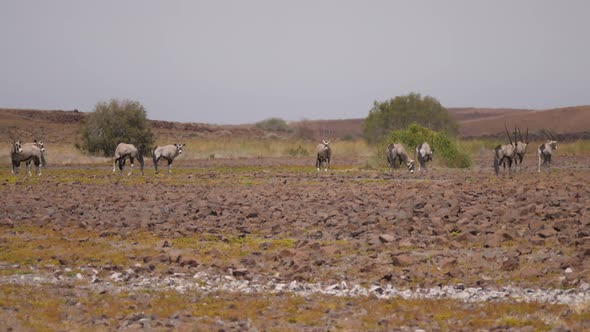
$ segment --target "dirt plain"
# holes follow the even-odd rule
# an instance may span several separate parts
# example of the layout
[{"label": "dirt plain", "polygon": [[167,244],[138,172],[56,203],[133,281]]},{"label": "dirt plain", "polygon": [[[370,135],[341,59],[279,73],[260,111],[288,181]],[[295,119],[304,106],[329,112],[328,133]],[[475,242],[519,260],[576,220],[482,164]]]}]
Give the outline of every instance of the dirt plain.
[{"label": "dirt plain", "polygon": [[[553,170],[537,173],[534,159],[528,155],[522,172],[494,177],[489,161],[481,158],[471,170],[460,170],[432,167],[428,173],[363,169],[359,160],[338,158],[335,152],[334,167],[328,172],[316,172],[309,158],[265,158],[176,161],[173,175],[153,175],[153,167],[146,167],[145,175],[115,176],[108,167],[88,166],[48,168],[40,178],[11,175],[7,169],[0,170],[0,321],[3,330],[318,330],[482,331],[493,330],[590,330],[590,176],[590,156],[555,156]],[[411,299],[379,296],[392,287],[410,291],[450,287],[458,292],[469,289],[497,291],[508,288],[555,291],[559,294],[577,294],[574,301],[558,301],[558,297],[534,299],[508,297],[464,300],[447,297]],[[296,292],[298,288],[328,287],[335,292]],[[366,295],[356,296],[350,289],[357,286],[371,290]]]}]

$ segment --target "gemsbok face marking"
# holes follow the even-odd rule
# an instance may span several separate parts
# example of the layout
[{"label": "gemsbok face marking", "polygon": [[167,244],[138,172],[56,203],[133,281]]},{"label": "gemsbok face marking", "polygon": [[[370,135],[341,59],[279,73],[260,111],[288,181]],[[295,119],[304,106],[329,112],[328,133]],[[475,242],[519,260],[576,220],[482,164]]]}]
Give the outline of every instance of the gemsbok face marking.
[{"label": "gemsbok face marking", "polygon": [[421,172],[423,168],[427,172],[426,163],[433,160],[433,154],[434,150],[430,148],[432,147],[426,142],[423,142],[417,146],[415,150],[416,152],[416,158],[417,158],[419,162],[418,167],[418,171]]},{"label": "gemsbok face marking", "polygon": [[45,149],[43,141],[35,139],[33,143],[25,143],[25,145],[34,145],[38,147],[41,151],[41,152],[45,152]]},{"label": "gemsbok face marking", "polygon": [[161,147],[156,146],[152,152],[153,159],[156,175],[158,172],[158,161],[163,158],[163,159],[167,160],[168,164],[168,174],[171,174],[171,166],[174,159],[183,152],[183,148],[186,144],[174,144],[172,145],[168,145]]},{"label": "gemsbok face marking", "polygon": [[414,172],[415,164],[414,160],[410,159],[405,149],[401,143],[397,143],[393,144],[389,144],[386,151],[387,159],[390,169],[398,168],[403,162],[407,167],[409,172],[412,173]]},{"label": "gemsbok face marking", "polygon": [[499,175],[499,166],[502,164],[505,170],[507,161],[510,175],[512,174],[512,164],[516,154],[516,133],[514,139],[514,143],[508,132],[506,125],[505,126],[506,132],[509,139],[510,144],[504,145],[499,145],[495,147],[494,152],[494,169],[497,176]]},{"label": "gemsbok face marking", "polygon": [[21,153],[23,149],[22,148],[22,142],[20,141],[14,141],[11,146],[11,150],[10,151],[12,167],[11,172],[13,174],[17,174],[18,172],[18,167],[20,166],[20,162],[18,159],[17,154]]},{"label": "gemsbok face marking", "polygon": [[31,176],[30,163],[33,162],[37,169],[37,174],[38,176],[42,175],[41,166],[45,167],[46,165],[45,159],[41,150],[37,145],[33,144],[23,144],[19,141],[13,145],[13,147],[11,150],[12,172],[13,174],[17,174],[21,162],[25,162],[27,166],[27,175]]},{"label": "gemsbok face marking", "polygon": [[543,132],[547,139],[547,142],[542,144],[538,147],[538,172],[542,171],[541,170],[541,165],[542,165],[550,169],[551,165],[552,157],[552,152],[557,149],[557,140],[551,135],[545,132]]},{"label": "gemsbok face marking", "polygon": [[115,173],[117,164],[118,163],[121,174],[123,174],[123,170],[125,163],[125,159],[128,158],[130,159],[131,167],[130,172],[127,174],[128,176],[132,174],[134,167],[134,159],[136,158],[140,163],[140,167],[141,173],[143,176],[144,161],[143,156],[140,150],[136,148],[133,144],[119,143],[116,149],[115,153],[113,169],[113,174]]},{"label": "gemsbok face marking", "polygon": [[329,145],[331,140],[327,140],[323,139],[321,143],[317,145],[316,149],[317,153],[316,158],[316,168],[319,172],[322,165],[324,166],[324,170],[327,171],[330,165],[331,153],[331,149]]},{"label": "gemsbok face marking", "polygon": [[20,141],[15,141],[12,146],[11,154],[12,153],[18,153],[22,152],[22,142]]}]

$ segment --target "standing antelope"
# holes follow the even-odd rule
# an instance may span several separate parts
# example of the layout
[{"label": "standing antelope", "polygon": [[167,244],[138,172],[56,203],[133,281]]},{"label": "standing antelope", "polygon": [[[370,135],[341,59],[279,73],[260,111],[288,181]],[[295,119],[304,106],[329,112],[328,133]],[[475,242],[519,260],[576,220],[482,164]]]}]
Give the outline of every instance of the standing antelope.
[{"label": "standing antelope", "polygon": [[557,149],[557,142],[551,134],[551,136],[545,132],[543,132],[548,140],[546,143],[541,144],[538,148],[538,172],[542,171],[541,170],[541,161],[543,158],[543,166],[550,168],[551,164],[552,151]]},{"label": "standing antelope", "polygon": [[519,139],[516,143],[515,157],[514,160],[515,164],[515,168],[518,167],[521,171],[522,169],[522,164],[524,156],[526,152],[527,147],[529,143],[528,138],[528,127],[527,127],[525,139],[523,140],[520,130],[521,129],[518,129]]},{"label": "standing antelope", "polygon": [[405,149],[401,143],[397,143],[393,144],[389,144],[386,151],[387,155],[388,164],[391,169],[399,167],[402,163],[406,164],[409,172],[412,173],[414,172],[414,160],[410,159]]},{"label": "standing antelope", "polygon": [[12,167],[11,172],[12,174],[16,174],[19,170],[17,169],[20,165],[20,161],[17,155],[23,151],[22,146],[22,142],[20,141],[14,141],[11,146],[10,154]]},{"label": "standing antelope", "polygon": [[432,161],[432,157],[434,151],[427,142],[425,142],[418,145],[415,150],[416,152],[416,157],[419,162],[418,169],[419,173],[423,167],[424,171],[427,171],[426,164],[426,162],[431,161]]},{"label": "standing antelope", "polygon": [[[41,152],[42,156],[41,156],[44,160],[44,156],[45,150],[43,141],[35,139],[33,143],[27,143],[23,144],[23,148],[25,148],[31,146],[35,146],[39,148]],[[26,162],[27,169],[30,166],[31,160],[30,160]],[[42,164],[44,164],[45,166],[46,163],[43,159]]]},{"label": "standing antelope", "polygon": [[[506,161],[508,162],[509,174],[512,175],[512,164],[515,156],[516,148],[516,144],[512,140],[508,131],[507,127],[505,125],[506,132],[510,142],[510,144],[504,145],[499,145],[495,147],[494,152],[494,169],[497,176],[499,175],[499,167],[501,163],[505,170],[506,166]],[[514,139],[516,142],[516,135]]]},{"label": "standing antelope", "polygon": [[175,144],[171,145],[168,145],[161,147],[156,146],[152,152],[153,159],[156,175],[158,172],[158,161],[162,158],[167,160],[168,164],[168,174],[171,174],[171,165],[175,157],[182,154],[185,144]]},{"label": "standing antelope", "polygon": [[119,163],[119,168],[122,175],[123,173],[123,168],[125,164],[125,158],[130,158],[131,167],[130,172],[127,174],[128,176],[132,174],[134,167],[134,159],[137,158],[140,163],[140,167],[141,173],[143,176],[144,160],[141,151],[136,148],[133,144],[119,143],[116,149],[113,170],[113,175],[115,172],[117,163]]},{"label": "standing antelope", "polygon": [[319,171],[323,164],[324,170],[327,171],[329,167],[330,163],[331,155],[330,141],[328,140],[322,139],[322,143],[318,144],[316,148],[317,153],[316,160],[316,165],[317,171]]},{"label": "standing antelope", "polygon": [[45,159],[41,150],[38,146],[34,145],[20,145],[20,150],[17,148],[16,143],[11,152],[11,156],[13,169],[13,174],[17,173],[21,162],[25,162],[27,166],[27,174],[31,176],[30,165],[31,160],[35,165],[37,169],[37,174],[39,177],[42,173],[41,170],[41,166],[45,168],[46,164]]}]

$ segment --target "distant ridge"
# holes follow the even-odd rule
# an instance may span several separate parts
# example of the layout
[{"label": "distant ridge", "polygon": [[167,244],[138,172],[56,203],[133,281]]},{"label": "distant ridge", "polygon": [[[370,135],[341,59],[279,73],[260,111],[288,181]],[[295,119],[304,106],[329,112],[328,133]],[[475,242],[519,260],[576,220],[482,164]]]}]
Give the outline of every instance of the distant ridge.
[{"label": "distant ridge", "polygon": [[[499,108],[478,108],[472,107],[448,108],[449,113],[460,123],[460,136],[465,138],[488,137],[505,136],[505,123],[511,131],[516,124],[523,132],[527,127],[533,135],[543,129],[549,130],[567,139],[590,138],[590,105],[584,105],[542,110]],[[77,111],[16,109],[0,108],[0,139],[7,141],[10,131],[20,131],[21,135],[30,136],[31,129],[40,128],[50,133],[59,141],[72,140],[77,133],[87,113]],[[196,137],[237,135],[242,137],[263,138],[270,138],[284,134],[269,133],[256,128],[254,124],[234,125],[217,125],[201,123],[188,123],[154,120],[150,120],[154,129],[169,137]],[[289,123],[295,133],[303,127],[306,131],[305,137],[318,138],[322,136],[340,139],[354,139],[362,136],[363,118],[351,119],[304,120]]]}]

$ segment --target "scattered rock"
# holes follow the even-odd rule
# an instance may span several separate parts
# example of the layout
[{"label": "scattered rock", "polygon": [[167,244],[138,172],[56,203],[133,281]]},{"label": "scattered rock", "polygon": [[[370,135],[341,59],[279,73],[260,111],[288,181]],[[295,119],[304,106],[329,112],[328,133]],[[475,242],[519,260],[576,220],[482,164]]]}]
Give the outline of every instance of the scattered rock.
[{"label": "scattered rock", "polygon": [[391,243],[395,241],[395,237],[391,235],[387,234],[382,234],[380,235],[379,236],[379,240],[383,243]]}]

